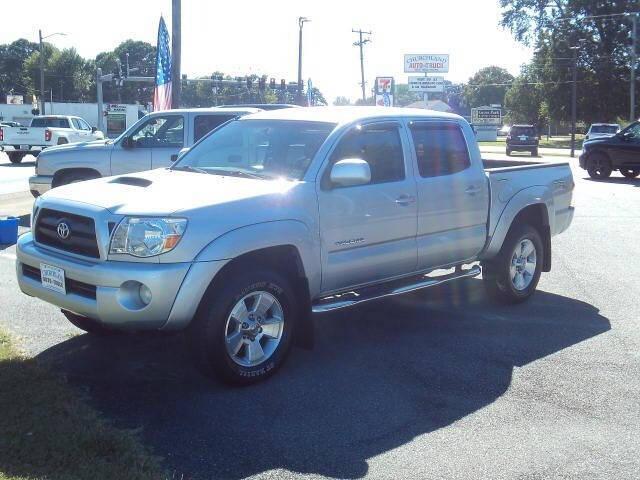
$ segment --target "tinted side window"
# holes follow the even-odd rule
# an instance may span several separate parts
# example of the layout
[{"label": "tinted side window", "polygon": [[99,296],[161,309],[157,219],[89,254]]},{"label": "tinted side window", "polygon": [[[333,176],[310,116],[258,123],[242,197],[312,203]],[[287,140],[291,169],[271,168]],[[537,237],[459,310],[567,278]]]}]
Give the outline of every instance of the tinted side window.
[{"label": "tinted side window", "polygon": [[78,119],[80,126],[83,130],[89,131],[91,130],[91,126],[85,121],[82,119]]},{"label": "tinted side window", "polygon": [[183,116],[171,115],[164,117],[152,117],[135,132],[131,137],[137,147],[151,147],[155,148],[164,147],[170,147],[181,148],[183,145],[184,127]]},{"label": "tinted side window", "polygon": [[71,119],[72,123],[74,128],[78,130],[82,130],[82,127],[80,123],[77,119]]},{"label": "tinted side window", "polygon": [[233,115],[218,115],[199,115],[194,118],[194,142],[198,141],[201,138],[214,129],[226,122],[236,117]]},{"label": "tinted side window", "polygon": [[368,161],[371,171],[371,183],[382,183],[403,180],[405,176],[404,161],[401,140],[399,135],[398,128],[388,126],[377,128],[373,126],[369,126],[361,130],[355,129],[345,135],[332,154],[330,166],[343,159],[356,158]]},{"label": "tinted side window", "polygon": [[415,148],[419,172],[422,177],[430,177],[447,175],[462,171],[470,166],[470,162],[466,142],[459,126],[451,124],[428,124],[415,124],[411,126],[411,131]]}]

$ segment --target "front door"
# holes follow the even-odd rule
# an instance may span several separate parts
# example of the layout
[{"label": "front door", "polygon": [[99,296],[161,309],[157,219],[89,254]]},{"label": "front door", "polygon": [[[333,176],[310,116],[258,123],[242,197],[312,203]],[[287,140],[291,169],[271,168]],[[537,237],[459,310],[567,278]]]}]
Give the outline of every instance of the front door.
[{"label": "front door", "polygon": [[464,261],[476,256],[482,249],[486,241],[489,201],[487,179],[480,161],[472,164],[463,132],[457,122],[416,121],[410,123],[410,129],[418,171],[416,176],[418,197],[418,219],[417,234],[418,268],[422,270]]},{"label": "front door", "polygon": [[117,175],[153,169],[152,156],[152,150],[158,148],[157,158],[159,164],[163,155],[175,151],[176,155],[184,143],[184,127],[183,114],[167,114],[159,116],[152,116],[143,123],[130,135],[121,139],[114,147],[111,159],[111,165],[112,175]]},{"label": "front door", "polygon": [[640,161],[640,122],[637,122],[629,126],[620,134],[613,139],[615,142],[614,146],[609,148],[612,152],[612,158],[616,161],[616,165],[637,165]]},{"label": "front door", "polygon": [[[321,247],[322,251],[322,291],[329,292],[394,277],[414,271],[416,266],[416,186],[408,154],[408,142],[398,122],[369,124],[349,131],[341,138],[325,166],[318,187]],[[370,184],[345,187],[332,186],[329,178],[331,168],[335,162],[348,158],[358,158],[368,162],[371,170]]]}]

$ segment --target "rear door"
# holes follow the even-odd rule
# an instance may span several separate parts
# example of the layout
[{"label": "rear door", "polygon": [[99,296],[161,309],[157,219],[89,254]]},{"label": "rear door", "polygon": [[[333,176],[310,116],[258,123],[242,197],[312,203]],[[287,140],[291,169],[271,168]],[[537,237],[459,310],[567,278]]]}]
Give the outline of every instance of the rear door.
[{"label": "rear door", "polygon": [[[416,187],[406,133],[398,122],[377,122],[353,129],[340,139],[325,165],[318,187],[322,260],[322,291],[328,292],[373,282],[409,273],[416,269]],[[368,162],[371,169],[371,182],[365,185],[342,187],[332,186],[329,179],[331,168],[338,161],[347,158],[358,158]]]},{"label": "rear door", "polygon": [[469,260],[480,252],[486,242],[489,199],[487,179],[480,161],[472,164],[464,133],[459,124],[454,121],[414,121],[409,124],[417,173],[416,177],[418,205],[417,236],[418,269],[428,269]]}]

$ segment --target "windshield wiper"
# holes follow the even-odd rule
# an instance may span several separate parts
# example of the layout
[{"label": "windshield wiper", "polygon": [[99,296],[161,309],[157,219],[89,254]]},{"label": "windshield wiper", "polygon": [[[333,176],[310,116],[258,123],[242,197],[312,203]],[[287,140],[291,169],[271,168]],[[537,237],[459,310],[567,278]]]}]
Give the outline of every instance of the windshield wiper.
[{"label": "windshield wiper", "polygon": [[204,169],[197,167],[196,167],[189,165],[186,165],[182,166],[177,166],[173,168],[172,169],[172,170],[181,171],[189,171],[207,174],[212,173]]},{"label": "windshield wiper", "polygon": [[238,177],[258,179],[271,179],[274,178],[268,175],[250,172],[243,170],[238,170],[216,169],[210,169],[209,171],[216,174],[232,176]]}]

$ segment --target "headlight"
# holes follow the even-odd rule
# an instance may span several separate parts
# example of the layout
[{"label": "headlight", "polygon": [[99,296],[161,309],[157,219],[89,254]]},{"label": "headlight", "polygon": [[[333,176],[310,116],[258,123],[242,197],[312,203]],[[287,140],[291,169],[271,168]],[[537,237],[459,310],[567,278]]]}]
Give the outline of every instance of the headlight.
[{"label": "headlight", "polygon": [[168,252],[176,246],[182,237],[187,225],[187,220],[179,218],[126,217],[117,226],[112,236],[110,247],[110,254],[127,254],[138,257],[149,257]]}]

